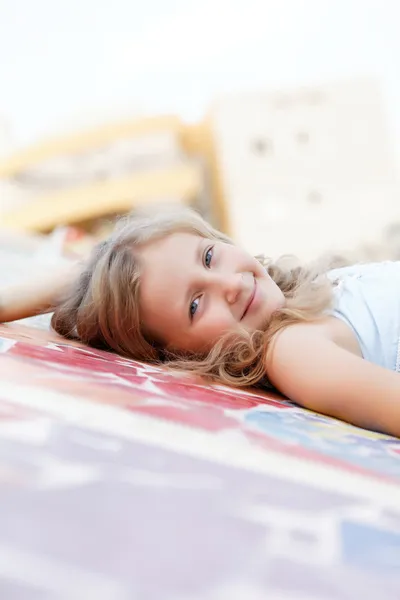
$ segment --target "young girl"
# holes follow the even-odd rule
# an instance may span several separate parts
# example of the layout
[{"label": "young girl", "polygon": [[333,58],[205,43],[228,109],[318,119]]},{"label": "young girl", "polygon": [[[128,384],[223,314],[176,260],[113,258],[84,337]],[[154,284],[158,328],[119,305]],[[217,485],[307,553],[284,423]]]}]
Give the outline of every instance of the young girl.
[{"label": "young girl", "polygon": [[272,385],[294,402],[312,410],[324,413],[360,426],[400,437],[400,263],[394,262],[354,266],[329,271],[292,267],[283,259],[275,263],[251,256],[189,209],[175,208],[158,213],[153,210],[143,211],[122,221],[110,238],[95,248],[86,264],[69,266],[27,284],[6,289],[1,293],[0,318],[5,322],[53,309],[52,326],[60,334],[99,348],[110,349],[137,360],[166,363],[170,367],[191,371],[225,384],[236,386]]}]

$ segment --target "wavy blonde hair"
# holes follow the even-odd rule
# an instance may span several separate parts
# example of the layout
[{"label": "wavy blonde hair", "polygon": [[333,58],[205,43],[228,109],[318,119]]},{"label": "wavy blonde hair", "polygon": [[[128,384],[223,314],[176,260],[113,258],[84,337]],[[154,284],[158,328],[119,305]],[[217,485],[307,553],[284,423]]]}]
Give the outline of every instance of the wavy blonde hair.
[{"label": "wavy blonde hair", "polygon": [[285,306],[274,314],[265,329],[251,333],[227,334],[217,341],[207,354],[201,355],[187,353],[169,352],[147,336],[142,327],[139,301],[141,265],[135,249],[149,242],[179,231],[191,232],[205,238],[233,244],[231,239],[211,226],[198,214],[191,209],[178,207],[161,207],[138,211],[120,221],[112,235],[93,250],[79,277],[70,288],[67,295],[55,306],[52,321],[53,329],[66,338],[75,338],[93,347],[114,351],[124,356],[142,361],[165,364],[171,368],[195,373],[220,383],[241,387],[268,384],[265,372],[265,358],[273,338],[282,328],[297,322],[313,321],[320,318],[332,302],[332,286],[325,274],[328,268],[327,264],[303,268],[285,256],[275,262],[257,256],[286,298]]}]

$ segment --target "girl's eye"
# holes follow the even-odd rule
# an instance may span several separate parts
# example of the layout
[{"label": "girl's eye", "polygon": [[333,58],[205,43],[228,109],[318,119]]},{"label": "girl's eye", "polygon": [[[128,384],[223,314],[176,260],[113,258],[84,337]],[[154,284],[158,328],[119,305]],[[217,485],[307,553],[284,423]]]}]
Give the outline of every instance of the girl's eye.
[{"label": "girl's eye", "polygon": [[206,251],[204,258],[204,263],[207,268],[209,268],[211,265],[212,260],[213,256],[213,246]]},{"label": "girl's eye", "polygon": [[[203,261],[206,268],[210,268],[213,257],[213,253],[214,247],[210,247],[205,252]],[[196,313],[199,306],[200,298],[201,297],[198,297],[192,301],[189,308],[189,314],[190,320],[192,320]]]},{"label": "girl's eye", "polygon": [[190,306],[189,311],[189,315],[191,320],[192,320],[197,310],[199,303],[200,298],[195,298],[197,299],[193,300]]}]

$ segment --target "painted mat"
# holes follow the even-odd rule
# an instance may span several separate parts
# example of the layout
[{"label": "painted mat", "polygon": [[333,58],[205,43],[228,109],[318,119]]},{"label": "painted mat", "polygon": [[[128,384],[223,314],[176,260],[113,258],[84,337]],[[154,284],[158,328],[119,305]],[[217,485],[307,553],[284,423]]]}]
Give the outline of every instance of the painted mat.
[{"label": "painted mat", "polygon": [[396,439],[363,431],[295,407],[272,394],[255,394],[193,384],[158,369],[65,342],[44,330],[3,325],[0,329],[0,572],[0,597],[20,600],[41,598],[172,600],[257,600],[266,598],[284,600],[399,599],[400,593],[400,443]]}]

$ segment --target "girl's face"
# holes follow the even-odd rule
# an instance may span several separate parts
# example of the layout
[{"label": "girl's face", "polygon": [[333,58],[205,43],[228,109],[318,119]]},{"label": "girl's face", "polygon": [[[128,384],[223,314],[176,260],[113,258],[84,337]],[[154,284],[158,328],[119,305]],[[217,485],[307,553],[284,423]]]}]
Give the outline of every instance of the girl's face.
[{"label": "girl's face", "polygon": [[145,332],[170,350],[207,351],[224,333],[245,330],[250,332],[263,328],[273,312],[284,305],[285,300],[282,292],[256,259],[235,245],[203,238],[193,233],[179,232],[146,244],[138,252],[142,265],[140,296],[141,319]]}]

